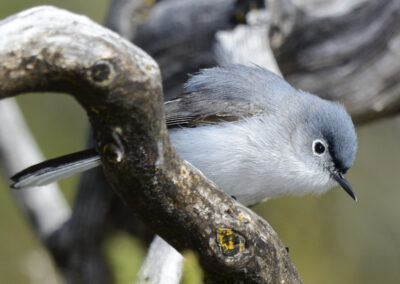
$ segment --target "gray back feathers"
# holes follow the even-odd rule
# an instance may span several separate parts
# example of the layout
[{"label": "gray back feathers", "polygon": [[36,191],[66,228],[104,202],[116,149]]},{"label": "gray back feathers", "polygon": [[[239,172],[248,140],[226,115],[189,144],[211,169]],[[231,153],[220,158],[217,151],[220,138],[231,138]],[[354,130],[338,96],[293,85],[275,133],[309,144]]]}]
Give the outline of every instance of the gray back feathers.
[{"label": "gray back feathers", "polygon": [[275,74],[261,67],[256,66],[230,65],[223,67],[217,67],[203,70],[191,77],[185,85],[185,92],[183,95],[165,103],[166,116],[167,126],[172,127],[181,125],[190,126],[194,126],[205,124],[217,123],[221,121],[233,121],[263,113],[273,111],[279,100],[284,100],[288,93],[292,93],[296,91],[285,81]]}]

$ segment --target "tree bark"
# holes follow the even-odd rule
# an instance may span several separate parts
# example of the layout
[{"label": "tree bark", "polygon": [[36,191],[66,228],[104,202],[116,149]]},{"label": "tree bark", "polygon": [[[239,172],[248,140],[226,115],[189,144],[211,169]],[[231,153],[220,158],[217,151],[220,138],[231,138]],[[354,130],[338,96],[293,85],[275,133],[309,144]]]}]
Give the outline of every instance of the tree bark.
[{"label": "tree bark", "polygon": [[[221,191],[192,166],[179,158],[169,143],[163,112],[161,80],[157,64],[145,53],[117,35],[97,25],[85,17],[75,15],[63,10],[49,7],[37,7],[23,12],[0,22],[0,97],[4,98],[28,91],[59,91],[71,93],[86,110],[95,133],[96,145],[102,159],[104,169],[109,182],[125,204],[161,236],[179,250],[190,248],[198,253],[208,283],[302,283],[280,240],[268,223]],[[230,241],[233,245],[227,246]]]}]

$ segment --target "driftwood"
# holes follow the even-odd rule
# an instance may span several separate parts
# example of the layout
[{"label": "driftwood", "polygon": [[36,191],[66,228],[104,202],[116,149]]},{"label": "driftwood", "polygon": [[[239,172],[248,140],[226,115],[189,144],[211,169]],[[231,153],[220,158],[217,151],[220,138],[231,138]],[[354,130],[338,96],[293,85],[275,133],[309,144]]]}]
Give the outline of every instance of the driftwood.
[{"label": "driftwood", "polygon": [[272,26],[270,31],[271,45],[284,77],[298,88],[310,91],[328,99],[342,101],[357,124],[398,113],[400,109],[400,79],[398,75],[400,71],[400,24],[400,1],[396,0],[348,1],[342,1],[342,11],[333,10],[334,15],[329,14],[329,6],[324,9],[318,9],[317,4],[309,3],[301,7],[296,6],[287,0],[271,1]]},{"label": "driftwood", "polygon": [[[163,116],[161,83],[157,64],[146,54],[117,35],[93,23],[85,17],[74,15],[65,11],[48,7],[41,7],[28,10],[1,22],[0,47],[0,96],[4,98],[28,91],[59,91],[71,93],[86,110],[94,130],[97,144],[108,180],[124,203],[161,236],[179,250],[189,248],[198,252],[208,283],[251,283],[301,283],[298,275],[277,235],[267,223],[248,209],[240,205],[209,182],[202,174],[179,158],[170,146]],[[234,243],[232,248],[226,246],[228,239]]]}]

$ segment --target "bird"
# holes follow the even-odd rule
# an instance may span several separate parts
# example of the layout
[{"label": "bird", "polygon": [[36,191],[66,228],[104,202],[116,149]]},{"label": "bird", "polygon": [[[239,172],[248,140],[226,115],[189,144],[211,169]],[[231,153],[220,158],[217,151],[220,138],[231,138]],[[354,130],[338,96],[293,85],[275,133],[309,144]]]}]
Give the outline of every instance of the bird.
[{"label": "bird", "polygon": [[[171,143],[181,157],[191,163],[228,194],[234,197],[247,207],[265,200],[287,195],[322,194],[336,185],[340,186],[357,202],[357,197],[344,175],[354,163],[357,150],[357,137],[352,120],[342,103],[326,100],[308,92],[296,89],[278,75],[258,65],[249,65],[232,64],[204,69],[190,76],[181,95],[164,103],[165,117]],[[90,149],[46,161],[28,168],[11,177],[15,189],[48,184],[57,180],[101,165],[101,158],[95,149]]]}]

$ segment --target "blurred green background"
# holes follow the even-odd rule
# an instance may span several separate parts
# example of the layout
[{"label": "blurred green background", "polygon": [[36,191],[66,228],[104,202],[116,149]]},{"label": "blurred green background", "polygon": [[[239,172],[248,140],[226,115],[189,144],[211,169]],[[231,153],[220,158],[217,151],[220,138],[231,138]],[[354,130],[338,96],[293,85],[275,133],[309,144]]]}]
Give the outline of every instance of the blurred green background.
[{"label": "blurred green background", "polygon": [[[354,166],[347,175],[358,195],[359,202],[355,203],[340,189],[336,188],[323,196],[285,197],[259,205],[254,210],[268,220],[278,233],[285,245],[290,248],[290,255],[305,283],[313,284],[328,283],[400,283],[400,177],[399,173],[400,155],[400,118],[390,118],[357,128],[359,139],[359,149]],[[14,203],[5,178],[0,183],[0,283],[55,283],[51,266],[45,265],[48,256],[38,240],[32,233],[29,225]],[[66,95],[40,94],[31,94],[17,98],[33,132],[47,159],[84,148],[88,123],[85,114],[76,102]],[[138,240],[134,240],[119,232],[106,243],[104,247],[115,270],[118,283],[132,283],[145,253],[143,248]],[[47,4],[65,8],[74,12],[86,15],[99,23],[103,23],[109,3],[105,0],[34,1],[22,0],[7,1],[0,2],[0,19],[32,6]],[[200,283],[200,273],[196,264],[196,257],[189,252],[183,282],[188,284]],[[73,200],[77,177],[73,177],[60,182],[63,191],[69,201]]]}]

